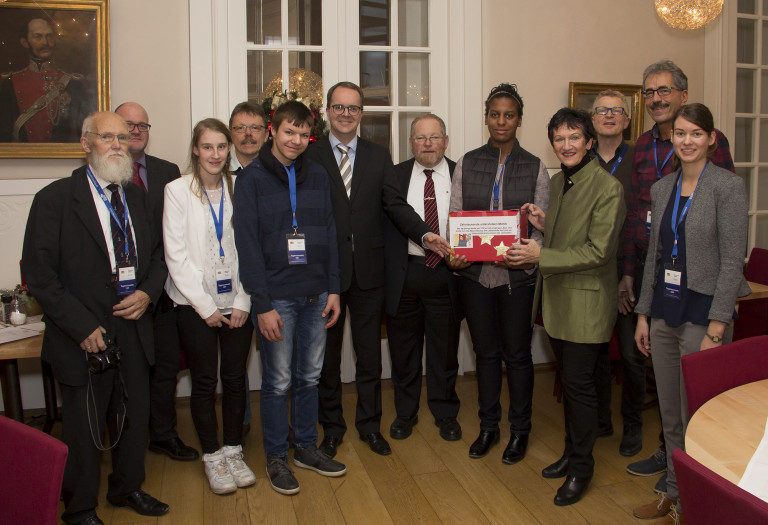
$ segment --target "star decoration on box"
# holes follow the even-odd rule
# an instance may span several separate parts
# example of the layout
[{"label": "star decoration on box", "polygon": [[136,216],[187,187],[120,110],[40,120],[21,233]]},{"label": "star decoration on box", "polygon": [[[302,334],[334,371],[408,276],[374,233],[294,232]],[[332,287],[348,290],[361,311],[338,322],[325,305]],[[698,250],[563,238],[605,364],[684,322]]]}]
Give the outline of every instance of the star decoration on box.
[{"label": "star decoration on box", "polygon": [[491,245],[491,241],[494,236],[492,235],[479,235],[479,236],[481,240],[481,245],[486,244]]},{"label": "star decoration on box", "polygon": [[496,254],[497,256],[501,256],[505,255],[510,248],[512,246],[505,246],[503,242],[503,240],[500,244],[494,247],[496,250]]}]

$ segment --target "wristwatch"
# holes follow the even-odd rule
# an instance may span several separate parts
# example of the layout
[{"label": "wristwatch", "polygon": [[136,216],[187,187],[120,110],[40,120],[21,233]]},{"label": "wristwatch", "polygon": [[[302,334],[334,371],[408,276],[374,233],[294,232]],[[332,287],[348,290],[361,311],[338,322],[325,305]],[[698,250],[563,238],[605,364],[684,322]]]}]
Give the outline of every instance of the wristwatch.
[{"label": "wristwatch", "polygon": [[715,335],[711,335],[708,333],[706,333],[706,336],[710,338],[714,343],[718,343],[722,342],[722,337],[720,336]]}]

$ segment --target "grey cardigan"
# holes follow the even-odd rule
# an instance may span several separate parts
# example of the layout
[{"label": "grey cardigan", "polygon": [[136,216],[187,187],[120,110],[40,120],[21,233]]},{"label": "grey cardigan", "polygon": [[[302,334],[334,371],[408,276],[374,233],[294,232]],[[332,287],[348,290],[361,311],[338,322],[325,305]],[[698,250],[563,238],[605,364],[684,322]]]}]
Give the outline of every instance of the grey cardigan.
[{"label": "grey cardigan", "polygon": [[[743,275],[743,264],[747,243],[748,209],[746,192],[743,180],[731,172],[716,166],[711,161],[707,166],[698,184],[685,221],[686,237],[687,289],[713,297],[708,319],[728,323],[732,320],[736,298],[748,295],[751,291]],[[680,174],[680,169],[654,183],[651,189],[651,234],[640,296],[635,312],[649,317],[662,253],[659,237],[661,220]]]}]

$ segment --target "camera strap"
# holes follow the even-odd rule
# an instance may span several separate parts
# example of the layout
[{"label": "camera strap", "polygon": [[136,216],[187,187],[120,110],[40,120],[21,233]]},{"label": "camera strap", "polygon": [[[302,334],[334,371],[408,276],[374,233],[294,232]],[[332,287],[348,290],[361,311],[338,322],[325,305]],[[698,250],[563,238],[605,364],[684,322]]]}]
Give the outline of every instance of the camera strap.
[{"label": "camera strap", "polygon": [[[86,409],[92,440],[97,449],[101,451],[108,451],[115,447],[121,438],[125,422],[126,413],[127,409],[126,404],[128,397],[123,376],[119,368],[117,368],[116,373],[120,383],[120,406],[115,413],[116,427],[118,431],[115,439],[110,432],[110,436],[112,444],[107,448],[102,441],[103,429],[99,428],[98,408],[96,402],[92,382],[92,373],[88,373],[88,382],[86,398]],[[96,427],[94,430],[94,422]]]}]

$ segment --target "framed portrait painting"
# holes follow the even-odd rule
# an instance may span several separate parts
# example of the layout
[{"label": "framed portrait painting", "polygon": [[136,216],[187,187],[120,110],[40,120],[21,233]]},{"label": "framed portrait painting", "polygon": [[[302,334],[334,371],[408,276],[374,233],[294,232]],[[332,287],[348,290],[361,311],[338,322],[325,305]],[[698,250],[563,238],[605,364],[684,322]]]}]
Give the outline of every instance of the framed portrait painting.
[{"label": "framed portrait painting", "polygon": [[625,96],[631,117],[630,124],[624,132],[624,140],[629,143],[634,143],[643,131],[644,113],[644,104],[641,85],[584,83],[580,82],[569,82],[569,107],[584,110],[591,114],[595,99],[600,92],[606,90],[614,90]]},{"label": "framed portrait painting", "polygon": [[88,114],[109,109],[109,61],[108,0],[42,1],[8,0],[0,4],[0,158],[74,158],[83,156],[80,140],[82,122]]}]

